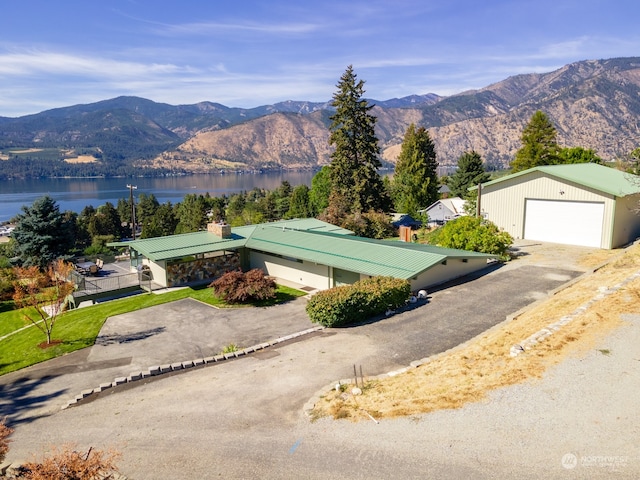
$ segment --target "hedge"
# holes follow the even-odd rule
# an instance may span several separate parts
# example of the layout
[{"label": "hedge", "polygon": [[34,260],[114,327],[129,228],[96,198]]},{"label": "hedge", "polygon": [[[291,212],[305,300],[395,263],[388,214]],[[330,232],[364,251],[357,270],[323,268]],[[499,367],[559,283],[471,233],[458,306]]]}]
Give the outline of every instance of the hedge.
[{"label": "hedge", "polygon": [[408,281],[391,277],[379,276],[361,280],[351,285],[340,286],[319,292],[310,299],[306,307],[306,311],[311,321],[329,327],[339,326],[351,323],[361,322],[375,316],[383,313],[390,308],[394,309],[403,305],[407,302],[410,294],[410,285]]}]

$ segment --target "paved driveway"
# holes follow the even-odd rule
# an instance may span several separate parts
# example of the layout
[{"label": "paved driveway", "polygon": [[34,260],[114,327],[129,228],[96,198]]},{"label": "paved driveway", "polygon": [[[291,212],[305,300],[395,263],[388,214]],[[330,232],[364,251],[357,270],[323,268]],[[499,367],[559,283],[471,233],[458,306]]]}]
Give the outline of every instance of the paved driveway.
[{"label": "paved driveway", "polygon": [[[360,449],[354,458],[344,453],[328,455],[326,443],[320,451],[310,447],[314,436],[334,428],[331,422],[321,422],[315,427],[302,417],[302,405],[336,379],[351,377],[354,364],[361,365],[366,376],[401,368],[416,360],[454,347],[504,320],[507,316],[578,275],[578,271],[524,265],[518,268],[498,269],[486,275],[432,292],[429,303],[385,319],[364,325],[323,331],[244,358],[190,371],[124,389],[113,389],[94,401],[59,412],[60,407],[79,392],[148,366],[212,355],[231,342],[245,346],[311,327],[304,313],[304,300],[260,310],[219,310],[188,300],[109,318],[95,347],[0,378],[0,415],[7,415],[18,428],[9,458],[25,458],[40,445],[68,440],[93,445],[118,444],[124,451],[123,470],[133,478],[211,478],[223,473],[233,478],[324,478],[337,468],[351,472],[348,478],[369,478],[374,470],[380,477],[391,477],[402,466],[405,478],[417,478],[427,457],[414,448],[404,453],[398,452],[402,437],[391,436],[388,450],[376,442],[376,450]],[[358,426],[353,432],[366,445],[367,437]],[[361,477],[353,469],[354,465],[368,465]]]}]

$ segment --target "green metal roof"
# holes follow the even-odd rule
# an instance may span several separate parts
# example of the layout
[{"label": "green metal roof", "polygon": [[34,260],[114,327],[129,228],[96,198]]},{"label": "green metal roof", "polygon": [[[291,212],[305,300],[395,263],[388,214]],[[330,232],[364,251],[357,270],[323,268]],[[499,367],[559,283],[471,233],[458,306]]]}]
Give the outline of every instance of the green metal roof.
[{"label": "green metal roof", "polygon": [[529,174],[538,171],[548,175],[605,193],[618,197],[623,197],[629,195],[640,193],[640,177],[620,171],[616,169],[593,163],[553,165],[536,167],[509,175],[483,184],[483,188],[492,185],[498,184],[506,180]]},{"label": "green metal roof", "polygon": [[490,255],[402,242],[377,240],[327,233],[295,231],[270,228],[268,224],[261,228],[257,228],[247,242],[247,247],[269,253],[303,260],[372,276],[380,275],[408,279],[417,275],[449,258],[496,258],[496,255]]},{"label": "green metal roof", "polygon": [[158,261],[184,257],[216,251],[237,249],[244,246],[256,228],[267,226],[278,229],[282,228],[308,231],[329,232],[345,235],[353,232],[313,218],[307,219],[296,219],[257,225],[242,226],[232,228],[232,238],[223,239],[216,235],[205,231],[146,239],[142,239],[125,242],[114,242],[108,245],[113,246],[127,246],[153,261]]},{"label": "green metal roof", "polygon": [[232,238],[223,239],[209,232],[200,232],[124,242],[117,242],[109,245],[127,246],[153,261],[165,260],[216,251],[229,250],[245,247],[277,255],[316,263],[372,276],[380,275],[408,279],[417,275],[449,258],[497,258],[493,255],[442,248],[434,246],[393,241],[376,240],[353,236],[351,231],[314,219],[304,219],[261,224],[232,228]]},{"label": "green metal roof", "polygon": [[223,239],[209,232],[203,231],[192,233],[136,240],[128,242],[118,242],[109,245],[122,246],[127,246],[153,261],[157,261],[183,257],[215,251],[236,249],[243,246],[246,242],[246,238],[242,236],[235,234],[229,239]]}]

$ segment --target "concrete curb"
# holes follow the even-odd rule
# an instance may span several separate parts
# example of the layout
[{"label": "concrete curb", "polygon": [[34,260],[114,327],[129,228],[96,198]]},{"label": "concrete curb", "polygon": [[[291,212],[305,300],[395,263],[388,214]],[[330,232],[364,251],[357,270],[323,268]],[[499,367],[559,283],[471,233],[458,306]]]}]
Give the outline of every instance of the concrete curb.
[{"label": "concrete curb", "polygon": [[112,383],[103,383],[99,386],[93,389],[84,390],[78,395],[61,408],[63,410],[76,405],[92,396],[118,386],[134,383],[138,381],[174,372],[182,372],[197,367],[202,367],[249,355],[260,351],[295,339],[312,333],[324,330],[324,326],[317,326],[298,332],[281,337],[271,341],[265,342],[233,352],[207,357],[156,366],[151,366],[146,370],[132,373],[126,377],[116,377]]}]

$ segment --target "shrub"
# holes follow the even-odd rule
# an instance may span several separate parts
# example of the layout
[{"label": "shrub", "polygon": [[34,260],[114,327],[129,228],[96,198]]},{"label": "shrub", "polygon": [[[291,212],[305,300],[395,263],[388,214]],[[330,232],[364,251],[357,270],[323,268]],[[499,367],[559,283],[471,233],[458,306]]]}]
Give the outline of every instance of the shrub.
[{"label": "shrub", "polygon": [[106,453],[99,450],[90,449],[85,455],[73,449],[73,445],[64,445],[60,448],[52,447],[51,454],[38,461],[29,462],[22,466],[19,478],[29,480],[43,480],[60,479],[73,480],[100,479],[111,479],[118,470],[115,463],[120,456],[119,452],[111,451]]},{"label": "shrub", "polygon": [[8,438],[13,432],[14,430],[6,425],[6,417],[0,420],[0,465],[4,460],[6,455],[9,450],[9,446],[10,441]]},{"label": "shrub", "polygon": [[448,248],[452,248],[498,255],[502,257],[506,257],[507,251],[514,241],[509,233],[502,231],[492,222],[480,218],[469,216],[462,216],[445,224],[445,225],[433,233],[429,240],[433,244]]},{"label": "shrub", "polygon": [[389,277],[374,277],[356,282],[352,285],[339,286],[319,292],[310,299],[306,307],[306,311],[311,321],[330,327],[359,322],[383,313],[389,308],[396,308],[406,303],[410,293],[410,285],[408,281]]},{"label": "shrub", "polygon": [[229,303],[242,303],[257,300],[264,300],[276,297],[275,296],[276,285],[274,280],[265,276],[265,272],[260,269],[253,269],[245,273],[238,270],[225,273],[225,274],[210,284],[209,286],[213,288],[214,294]]}]

